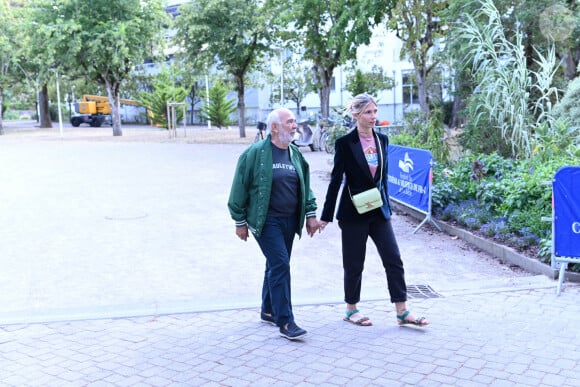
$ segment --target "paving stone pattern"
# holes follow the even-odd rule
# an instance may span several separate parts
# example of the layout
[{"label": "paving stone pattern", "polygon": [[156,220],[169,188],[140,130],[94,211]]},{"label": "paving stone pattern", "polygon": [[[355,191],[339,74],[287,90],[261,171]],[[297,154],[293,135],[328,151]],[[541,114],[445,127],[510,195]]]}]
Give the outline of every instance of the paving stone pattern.
[{"label": "paving stone pattern", "polygon": [[571,286],[558,298],[552,288],[531,289],[414,300],[412,306],[415,313],[427,315],[433,324],[425,328],[397,327],[392,306],[380,301],[360,303],[360,308],[375,322],[373,327],[360,327],[342,321],[343,306],[338,303],[295,307],[297,322],[310,332],[303,341],[291,342],[279,336],[276,327],[259,322],[259,312],[256,308],[134,318],[110,319],[5,326],[0,329],[0,386],[339,386],[343,385],[386,386],[580,386],[579,364],[580,350],[576,316],[580,316],[579,287]]}]

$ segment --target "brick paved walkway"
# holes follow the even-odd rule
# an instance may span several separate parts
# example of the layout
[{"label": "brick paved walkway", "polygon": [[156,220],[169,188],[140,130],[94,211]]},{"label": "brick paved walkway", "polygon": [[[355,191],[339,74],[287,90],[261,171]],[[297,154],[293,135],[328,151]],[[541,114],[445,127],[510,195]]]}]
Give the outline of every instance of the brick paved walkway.
[{"label": "brick paved walkway", "polygon": [[579,290],[577,286],[568,286],[565,294],[555,297],[554,288],[546,288],[461,295],[412,301],[415,312],[429,316],[432,325],[424,329],[397,327],[391,305],[380,301],[360,303],[360,307],[376,324],[372,327],[357,327],[342,321],[343,306],[334,304],[295,307],[297,321],[310,333],[302,342],[290,342],[278,336],[276,328],[259,322],[258,308],[149,317],[6,326],[0,329],[0,386],[338,386],[342,385],[373,386],[446,386],[579,386],[580,339],[577,327]]}]

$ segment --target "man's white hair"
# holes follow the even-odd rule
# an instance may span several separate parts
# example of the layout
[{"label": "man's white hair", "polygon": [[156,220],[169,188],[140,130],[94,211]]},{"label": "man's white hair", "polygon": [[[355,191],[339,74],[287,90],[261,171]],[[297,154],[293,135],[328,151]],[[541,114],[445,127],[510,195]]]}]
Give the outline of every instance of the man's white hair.
[{"label": "man's white hair", "polygon": [[280,109],[276,109],[274,110],[268,114],[266,122],[267,124],[266,134],[267,134],[271,133],[272,125],[273,123],[280,124],[281,124],[280,116],[279,115]]}]

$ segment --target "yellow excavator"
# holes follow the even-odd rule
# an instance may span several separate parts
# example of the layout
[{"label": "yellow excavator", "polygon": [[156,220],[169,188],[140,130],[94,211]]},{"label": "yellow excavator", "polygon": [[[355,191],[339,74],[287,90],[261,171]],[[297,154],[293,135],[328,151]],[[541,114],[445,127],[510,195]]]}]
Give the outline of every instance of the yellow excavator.
[{"label": "yellow excavator", "polygon": [[[111,123],[111,107],[109,103],[108,97],[93,95],[83,95],[81,101],[74,104],[74,113],[71,117],[71,122],[72,126],[77,127],[84,123],[88,124],[92,127],[99,127],[106,122]],[[138,102],[131,100],[121,99],[119,104],[125,104],[135,106],[141,106]]]}]

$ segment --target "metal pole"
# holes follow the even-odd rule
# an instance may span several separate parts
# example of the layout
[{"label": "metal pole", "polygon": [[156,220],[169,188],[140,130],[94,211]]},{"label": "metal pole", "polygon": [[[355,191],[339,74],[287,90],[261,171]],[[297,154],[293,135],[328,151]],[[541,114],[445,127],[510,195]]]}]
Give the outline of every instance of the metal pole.
[{"label": "metal pole", "polygon": [[[205,82],[206,86],[206,102],[209,110],[210,99],[209,98],[209,81],[207,65],[206,66]],[[211,130],[211,121],[208,116],[207,125],[209,130],[210,128]]]},{"label": "metal pole", "polygon": [[393,118],[393,122],[397,122],[398,121],[397,116],[397,109],[396,102],[397,104],[396,95],[396,91],[397,93],[396,86],[397,82],[396,81],[396,72],[397,71],[393,70],[393,83],[394,81],[393,90],[393,114],[394,114]]},{"label": "metal pole", "polygon": [[280,94],[281,92],[280,99],[280,105],[284,107],[284,70],[283,49],[281,49],[280,52],[280,64],[281,68],[280,85]]},{"label": "metal pole", "polygon": [[187,137],[186,126],[186,105],[184,102],[183,107],[183,113],[182,120],[184,132],[184,137]]}]

